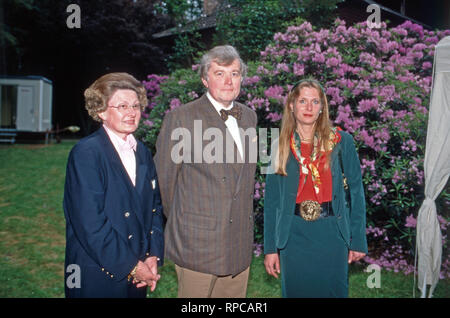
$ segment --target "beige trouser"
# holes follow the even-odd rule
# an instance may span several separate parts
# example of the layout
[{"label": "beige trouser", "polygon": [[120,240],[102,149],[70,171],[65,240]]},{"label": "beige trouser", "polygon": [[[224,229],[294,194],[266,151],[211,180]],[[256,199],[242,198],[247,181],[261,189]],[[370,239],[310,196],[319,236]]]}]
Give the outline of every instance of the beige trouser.
[{"label": "beige trouser", "polygon": [[249,274],[249,267],[242,272],[234,276],[230,275],[226,276],[217,276],[194,271],[179,266],[175,264],[175,267],[178,278],[178,298],[245,298],[246,296],[247,285]]}]

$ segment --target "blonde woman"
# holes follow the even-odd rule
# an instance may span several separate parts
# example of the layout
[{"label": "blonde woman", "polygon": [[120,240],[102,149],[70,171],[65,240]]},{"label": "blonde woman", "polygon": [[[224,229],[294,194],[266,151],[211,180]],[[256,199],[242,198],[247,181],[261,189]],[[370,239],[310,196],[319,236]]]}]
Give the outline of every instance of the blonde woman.
[{"label": "blonde woman", "polygon": [[283,115],[281,131],[273,166],[275,170],[266,177],[264,216],[264,239],[265,267],[268,274],[277,278],[281,272],[283,297],[348,297],[348,264],[362,258],[367,252],[367,244],[365,230],[365,203],[359,159],[351,135],[332,126],[329,117],[328,103],[322,86],[315,80],[302,80],[293,86],[288,96]]}]

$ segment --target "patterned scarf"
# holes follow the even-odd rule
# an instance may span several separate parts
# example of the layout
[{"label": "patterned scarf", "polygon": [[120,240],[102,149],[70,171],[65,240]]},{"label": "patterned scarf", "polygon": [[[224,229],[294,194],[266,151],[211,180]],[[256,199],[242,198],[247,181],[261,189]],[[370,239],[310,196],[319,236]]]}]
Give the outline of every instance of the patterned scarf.
[{"label": "patterned scarf", "polygon": [[[322,182],[321,181],[318,167],[319,163],[319,154],[318,145],[320,145],[319,138],[315,134],[313,144],[313,148],[311,156],[306,158],[301,155],[301,140],[299,134],[294,130],[290,140],[290,147],[293,154],[296,159],[299,163],[301,168],[301,173],[305,175],[304,182],[306,182],[307,175],[311,172],[312,181],[316,195],[319,194]],[[343,129],[338,127],[334,127],[330,133],[329,143],[330,151],[332,151],[335,145],[341,140],[341,136],[338,131]],[[322,152],[322,156],[326,154]]]}]

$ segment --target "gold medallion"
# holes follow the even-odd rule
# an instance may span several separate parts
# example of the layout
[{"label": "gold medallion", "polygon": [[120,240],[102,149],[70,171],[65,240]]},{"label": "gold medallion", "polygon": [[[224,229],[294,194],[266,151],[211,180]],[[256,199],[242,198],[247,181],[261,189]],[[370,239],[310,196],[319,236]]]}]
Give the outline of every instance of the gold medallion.
[{"label": "gold medallion", "polygon": [[317,201],[307,200],[300,203],[300,214],[303,219],[307,221],[314,221],[318,219],[320,215],[322,210],[321,206]]}]

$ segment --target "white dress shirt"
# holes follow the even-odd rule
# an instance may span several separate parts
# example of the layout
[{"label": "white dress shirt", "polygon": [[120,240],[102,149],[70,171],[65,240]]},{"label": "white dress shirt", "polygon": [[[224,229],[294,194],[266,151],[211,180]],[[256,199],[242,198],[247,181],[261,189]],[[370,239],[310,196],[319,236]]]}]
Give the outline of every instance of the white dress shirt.
[{"label": "white dress shirt", "polygon": [[129,134],[125,140],[124,140],[118,136],[111,130],[105,125],[103,125],[111,141],[120,157],[121,161],[127,172],[129,177],[135,187],[136,177],[136,162],[135,153],[137,145],[136,140],[132,134]]},{"label": "white dress shirt", "polygon": [[[243,150],[241,138],[237,120],[235,117],[230,115],[226,121],[224,122],[228,130],[233,138],[236,145],[238,149],[241,159],[243,159]],[[228,108],[224,107],[221,103],[217,102],[210,94],[211,93],[207,92],[206,95],[220,116],[220,110],[224,109],[225,110],[229,110],[233,107],[234,103],[232,102],[230,106]]]}]

